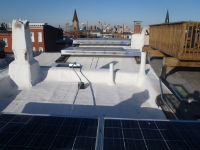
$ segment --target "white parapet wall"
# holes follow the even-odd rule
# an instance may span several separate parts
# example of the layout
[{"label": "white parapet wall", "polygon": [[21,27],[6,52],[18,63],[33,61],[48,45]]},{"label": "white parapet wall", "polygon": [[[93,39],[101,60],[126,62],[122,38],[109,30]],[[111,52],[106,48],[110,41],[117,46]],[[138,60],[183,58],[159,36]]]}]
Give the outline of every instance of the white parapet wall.
[{"label": "white parapet wall", "polygon": [[[67,68],[63,67],[63,68],[56,67],[52,67],[47,71],[45,81],[50,82],[50,81],[69,82],[67,83],[74,82],[80,82],[79,76],[83,82],[87,82],[87,80],[88,80],[93,83],[106,84],[110,85],[119,84],[132,85],[136,82],[137,72],[127,72],[119,71],[116,73],[109,73],[111,72],[107,69],[91,70],[85,70],[81,71],[83,73],[80,73],[80,70],[79,69],[75,69],[75,71],[71,68]],[[138,69],[139,71],[139,67],[138,65]]]},{"label": "white parapet wall", "polygon": [[141,52],[144,45],[148,45],[149,43],[149,35],[147,35],[148,29],[147,27],[143,27],[142,32],[139,34],[133,34],[131,38],[131,48],[134,49],[140,49]]},{"label": "white parapet wall", "polygon": [[39,82],[40,78],[40,67],[38,63],[33,57],[33,49],[30,35],[29,22],[26,20],[17,19],[19,20],[13,20],[12,23],[12,48],[14,53],[15,59],[9,66],[9,74],[11,78],[16,84],[19,88],[19,89],[23,89],[28,88],[35,84],[35,83]]},{"label": "white parapet wall", "polygon": [[133,34],[131,40],[131,48],[134,49],[139,49],[141,52],[144,45],[144,38],[143,34]]}]

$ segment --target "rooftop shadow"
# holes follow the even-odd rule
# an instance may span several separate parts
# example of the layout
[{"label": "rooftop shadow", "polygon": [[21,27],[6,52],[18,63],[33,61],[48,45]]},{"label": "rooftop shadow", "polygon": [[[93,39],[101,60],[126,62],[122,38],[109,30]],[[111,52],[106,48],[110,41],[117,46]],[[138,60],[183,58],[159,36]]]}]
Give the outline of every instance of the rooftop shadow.
[{"label": "rooftop shadow", "polygon": [[102,69],[109,69],[109,64],[113,63],[113,65],[115,65],[119,62],[117,61],[112,61],[106,64],[99,68]]},{"label": "rooftop shadow", "polygon": [[148,107],[143,107],[142,104],[146,102],[149,97],[149,93],[147,89],[145,91],[133,94],[132,97],[129,98],[118,104],[113,106],[99,105],[94,105],[66,104],[46,103],[41,103],[31,102],[26,104],[22,112],[22,113],[35,114],[42,114],[56,116],[64,115],[65,116],[89,117],[105,117],[126,118],[150,118],[154,119],[157,118],[161,118],[162,110],[154,108]]},{"label": "rooftop shadow", "polygon": [[[10,84],[12,87],[13,88],[8,90],[10,90],[9,94],[4,95],[0,95],[0,112],[1,112],[13,101],[14,101],[17,96],[21,91],[22,90],[18,90],[18,88],[14,81],[8,76],[7,78],[6,76],[4,80],[7,80],[11,83],[7,83]],[[5,91],[4,91],[4,92],[8,93]],[[6,86],[5,88],[7,88]],[[2,90],[1,88],[0,90]]]}]

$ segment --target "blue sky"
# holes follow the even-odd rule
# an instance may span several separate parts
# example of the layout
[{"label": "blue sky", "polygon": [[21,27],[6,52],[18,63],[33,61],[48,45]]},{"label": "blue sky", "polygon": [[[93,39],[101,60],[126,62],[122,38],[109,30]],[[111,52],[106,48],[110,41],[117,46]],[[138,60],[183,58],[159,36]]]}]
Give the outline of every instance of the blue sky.
[{"label": "blue sky", "polygon": [[51,25],[56,26],[60,25],[64,26],[65,21],[71,23],[73,15],[74,9],[76,8],[78,16],[80,22],[86,20],[91,24],[96,24],[100,20],[104,23],[108,23],[112,25],[121,24],[133,25],[133,20],[139,20],[143,21],[143,25],[147,25],[152,24],[161,23],[164,21],[167,9],[169,9],[170,21],[183,21],[187,20],[200,21],[200,15],[199,0],[1,0],[0,3],[1,6],[0,11],[0,22],[11,22],[12,19],[17,18],[27,19],[32,22],[46,22]]}]

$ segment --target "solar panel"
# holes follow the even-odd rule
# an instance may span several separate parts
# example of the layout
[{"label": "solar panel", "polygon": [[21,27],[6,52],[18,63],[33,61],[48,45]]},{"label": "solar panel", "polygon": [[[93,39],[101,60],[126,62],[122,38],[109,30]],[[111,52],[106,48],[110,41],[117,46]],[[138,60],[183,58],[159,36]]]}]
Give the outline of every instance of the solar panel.
[{"label": "solar panel", "polygon": [[[98,121],[97,119],[79,118],[53,117],[24,115],[8,115],[4,114],[0,116],[0,149],[21,149],[19,150],[27,149],[43,149],[54,150],[65,149],[94,150],[96,146],[96,142]],[[200,122],[184,121],[158,121],[136,120],[127,120],[105,119],[104,126],[104,131],[103,150],[160,150],[164,149],[171,150],[182,150],[186,149],[193,150],[200,149]]]},{"label": "solar panel", "polygon": [[195,150],[200,149],[200,143],[199,145],[200,137],[200,122],[190,121],[159,121],[137,120],[127,120],[109,119],[105,119],[104,124],[104,145],[103,143],[104,150],[111,150],[115,149],[126,150]]},{"label": "solar panel", "polygon": [[42,116],[20,115],[12,115],[2,114],[0,117],[0,149],[18,149],[22,150],[26,149],[38,149],[43,150],[41,149],[49,150],[68,149],[68,150],[72,149],[87,150],[94,150],[95,148],[97,132],[98,121],[97,119],[79,118],[54,117],[46,116]]}]

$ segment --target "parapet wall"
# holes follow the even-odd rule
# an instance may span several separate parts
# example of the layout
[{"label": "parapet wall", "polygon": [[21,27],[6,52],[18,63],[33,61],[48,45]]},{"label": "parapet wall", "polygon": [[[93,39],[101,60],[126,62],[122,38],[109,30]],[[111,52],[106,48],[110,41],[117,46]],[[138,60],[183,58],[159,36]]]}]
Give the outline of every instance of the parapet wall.
[{"label": "parapet wall", "polygon": [[[106,83],[110,83],[111,79],[111,77],[108,69],[90,70],[84,70],[80,72],[80,70],[78,69],[68,68],[64,68],[52,67],[47,71],[45,81],[52,81],[71,82],[80,82],[80,77],[83,82],[88,82],[88,80],[93,83],[100,83],[104,84]],[[137,76],[137,72],[124,72],[119,70],[119,71],[114,72],[114,82],[117,84],[134,84],[136,80]],[[139,67],[138,65],[138,69],[139,71]]]}]

